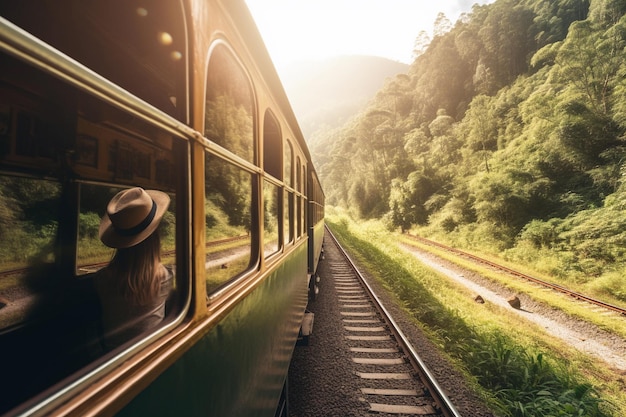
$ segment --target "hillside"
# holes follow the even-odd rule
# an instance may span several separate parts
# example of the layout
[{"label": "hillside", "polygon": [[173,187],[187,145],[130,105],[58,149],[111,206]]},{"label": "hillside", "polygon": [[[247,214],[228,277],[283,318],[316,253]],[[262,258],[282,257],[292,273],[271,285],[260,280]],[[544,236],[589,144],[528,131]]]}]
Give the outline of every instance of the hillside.
[{"label": "hillside", "polygon": [[476,6],[447,32],[437,36],[404,74],[389,78],[368,104],[343,127],[325,135],[312,150],[329,204],[346,207],[361,218],[383,218],[390,228],[408,229],[462,246],[493,253],[578,282],[594,282],[598,289],[626,301],[626,131],[626,2],[613,0],[498,0],[488,5]]},{"label": "hillside", "polygon": [[385,78],[408,71],[408,65],[383,58],[370,56],[340,56],[323,61],[300,62],[292,65],[281,77],[286,91],[305,137],[310,141],[314,141],[326,130],[336,128],[344,124],[348,119],[357,114],[383,85]]}]

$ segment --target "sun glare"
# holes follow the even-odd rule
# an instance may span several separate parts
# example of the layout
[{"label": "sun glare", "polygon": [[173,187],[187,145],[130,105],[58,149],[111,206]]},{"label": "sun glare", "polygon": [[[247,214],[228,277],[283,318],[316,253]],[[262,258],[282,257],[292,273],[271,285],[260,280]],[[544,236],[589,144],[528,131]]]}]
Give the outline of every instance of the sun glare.
[{"label": "sun glare", "polygon": [[[272,58],[278,68],[295,61],[318,60],[339,55],[369,55],[380,56],[409,64],[413,57],[414,41],[423,30],[431,36],[438,13],[442,12],[454,23],[462,13],[471,11],[472,1],[460,0],[426,1],[420,0],[246,0]],[[483,0],[476,2],[484,4],[494,0]]]}]

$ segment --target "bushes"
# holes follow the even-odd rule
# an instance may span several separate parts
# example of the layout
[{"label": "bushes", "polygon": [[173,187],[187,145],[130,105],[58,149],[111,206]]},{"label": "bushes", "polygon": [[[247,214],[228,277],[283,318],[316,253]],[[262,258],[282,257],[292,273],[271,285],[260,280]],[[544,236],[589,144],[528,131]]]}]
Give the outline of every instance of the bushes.
[{"label": "bushes", "polygon": [[533,353],[530,349],[521,347],[505,336],[496,332],[484,335],[467,346],[462,355],[472,374],[476,376],[481,385],[494,393],[506,411],[506,415],[513,417],[548,416],[606,416],[600,409],[601,401],[596,391],[588,384],[576,382],[572,377],[572,372],[565,367],[561,367],[554,361],[550,362],[542,353]]},{"label": "bushes", "polygon": [[383,284],[400,302],[411,315],[434,337],[437,344],[478,382],[488,397],[494,398],[498,415],[509,417],[552,416],[573,416],[600,417],[610,416],[609,405],[601,400],[598,393],[557,352],[550,356],[533,345],[524,345],[518,329],[512,329],[492,318],[489,324],[474,317],[471,311],[461,311],[448,305],[444,297],[455,297],[450,287],[446,287],[443,280],[415,264],[409,257],[394,250],[394,243],[375,227],[355,227],[344,218],[337,220],[332,216],[327,216],[327,221],[340,240]]}]

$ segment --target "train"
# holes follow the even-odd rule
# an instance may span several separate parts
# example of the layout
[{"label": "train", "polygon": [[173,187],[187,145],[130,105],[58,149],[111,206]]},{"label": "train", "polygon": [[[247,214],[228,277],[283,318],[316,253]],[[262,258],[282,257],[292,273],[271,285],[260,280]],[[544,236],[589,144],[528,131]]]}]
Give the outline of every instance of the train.
[{"label": "train", "polygon": [[[311,315],[306,308],[317,292],[317,266],[323,256],[324,194],[305,140],[275,68],[244,0],[24,0],[0,3],[0,327],[0,415],[9,416],[139,416],[288,416],[288,369],[296,344],[311,332]],[[94,287],[94,275],[110,261],[114,251],[99,241],[99,225],[109,200],[121,191],[136,187],[166,193],[171,201],[159,225],[161,261],[174,275],[162,320],[139,334],[127,336],[120,330],[121,343],[112,347],[102,344],[102,301]]]}]

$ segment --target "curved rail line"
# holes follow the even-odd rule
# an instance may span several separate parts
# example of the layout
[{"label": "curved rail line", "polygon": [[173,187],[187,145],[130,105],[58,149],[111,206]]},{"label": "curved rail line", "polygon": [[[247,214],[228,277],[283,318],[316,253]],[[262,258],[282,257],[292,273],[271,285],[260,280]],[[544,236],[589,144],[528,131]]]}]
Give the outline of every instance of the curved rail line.
[{"label": "curved rail line", "polygon": [[362,286],[392,333],[410,364],[415,370],[421,381],[425,386],[427,391],[432,397],[437,409],[437,414],[446,417],[460,417],[461,415],[441,388],[433,375],[391,316],[382,304],[370,285],[365,280],[363,276],[349,256],[341,246],[336,238],[327,226],[325,227],[332,240]]},{"label": "curved rail line", "polygon": [[593,298],[569,289],[563,286],[545,281],[520,272],[460,250],[416,235],[406,234],[410,238],[428,245],[437,247],[472,260],[479,263],[484,264],[509,274],[532,282],[570,296],[573,298],[587,302],[621,314],[626,316],[626,309],[621,307],[610,304]]}]

